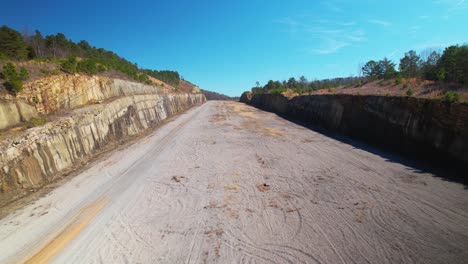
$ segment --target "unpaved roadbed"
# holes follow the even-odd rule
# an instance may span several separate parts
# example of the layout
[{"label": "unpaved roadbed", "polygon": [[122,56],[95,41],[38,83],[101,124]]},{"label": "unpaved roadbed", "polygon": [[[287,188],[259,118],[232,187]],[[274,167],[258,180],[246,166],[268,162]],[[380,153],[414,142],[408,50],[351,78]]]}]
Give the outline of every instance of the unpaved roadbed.
[{"label": "unpaved roadbed", "polygon": [[34,203],[0,220],[0,263],[51,261],[55,263],[466,263],[468,256],[468,194],[462,185],[445,181],[309,130],[291,123],[276,116],[239,103],[229,102],[210,102],[189,111],[123,151],[114,153]]}]

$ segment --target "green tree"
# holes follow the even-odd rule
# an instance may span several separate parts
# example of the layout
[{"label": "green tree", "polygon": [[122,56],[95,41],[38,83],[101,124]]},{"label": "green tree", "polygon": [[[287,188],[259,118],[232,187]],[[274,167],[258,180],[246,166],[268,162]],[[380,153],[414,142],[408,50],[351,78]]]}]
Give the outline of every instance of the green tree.
[{"label": "green tree", "polygon": [[277,81],[269,80],[267,84],[264,86],[264,90],[267,91],[268,91],[276,90],[284,87],[282,85],[281,82]]},{"label": "green tree", "polygon": [[441,55],[435,51],[432,51],[425,61],[422,61],[421,67],[422,73],[425,79],[432,80],[438,80],[437,75],[437,66],[439,62]]},{"label": "green tree", "polygon": [[77,70],[78,72],[82,72],[93,75],[97,73],[97,68],[96,63],[94,60],[90,59],[84,59],[77,63]]},{"label": "green tree", "polygon": [[460,95],[458,93],[451,91],[449,91],[445,93],[445,101],[451,103],[460,101]]},{"label": "green tree", "polygon": [[394,63],[386,58],[383,58],[385,59],[379,61],[378,64],[378,73],[379,78],[389,79],[394,77],[398,74],[397,73],[395,69],[395,63]]},{"label": "green tree", "polygon": [[25,69],[27,68],[22,67],[20,68],[19,79],[23,81],[24,81],[28,79],[29,78],[29,74],[27,70]]},{"label": "green tree", "polygon": [[299,79],[299,87],[301,90],[305,90],[307,86],[307,79],[303,76],[302,75]]},{"label": "green tree", "polygon": [[7,63],[3,68],[2,76],[5,80],[5,87],[11,92],[15,94],[21,91],[23,85],[21,79],[16,70],[16,67],[11,63]]},{"label": "green tree", "polygon": [[378,78],[376,79],[380,79],[382,78],[387,79],[392,78],[396,76],[395,65],[394,63],[386,58],[384,58],[384,59],[377,62],[373,60],[367,62],[362,68],[362,72],[364,76],[373,79]]},{"label": "green tree", "polygon": [[410,87],[410,89],[409,87],[406,93],[407,96],[411,96],[415,93],[414,92],[413,88]]},{"label": "green tree", "polygon": [[291,79],[290,77],[286,83],[287,87],[291,88],[292,89],[296,88],[298,85],[298,84],[297,80],[293,77],[291,77]]},{"label": "green tree", "polygon": [[378,78],[378,76],[380,73],[380,71],[379,66],[377,62],[373,60],[369,61],[362,67],[362,72],[365,77],[376,78]]},{"label": "green tree", "polygon": [[152,83],[147,74],[143,73],[142,73],[138,74],[138,75],[136,80],[140,82],[147,83],[145,84],[150,84]]},{"label": "green tree", "polygon": [[405,53],[404,57],[400,59],[400,62],[399,69],[403,77],[418,77],[419,75],[419,67],[421,63],[421,60],[414,50],[410,50],[409,52]]},{"label": "green tree", "polygon": [[465,84],[468,84],[468,45],[464,45],[460,46],[451,46],[446,48],[443,53],[439,61],[438,65],[439,77],[441,77],[441,72],[444,71],[444,80],[448,82],[457,82]]},{"label": "green tree", "polygon": [[61,64],[61,66],[63,71],[70,73],[75,73],[77,70],[77,61],[76,56],[72,56],[74,55],[70,56]]},{"label": "green tree", "polygon": [[28,47],[20,33],[15,30],[10,28],[6,26],[2,26],[0,29],[0,52],[9,59],[18,60],[28,59]]}]

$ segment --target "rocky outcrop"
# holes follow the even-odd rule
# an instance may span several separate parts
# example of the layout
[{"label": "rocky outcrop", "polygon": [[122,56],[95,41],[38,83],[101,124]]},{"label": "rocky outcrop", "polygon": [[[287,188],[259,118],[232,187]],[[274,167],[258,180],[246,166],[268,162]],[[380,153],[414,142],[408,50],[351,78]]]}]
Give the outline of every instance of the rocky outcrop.
[{"label": "rocky outcrop", "polygon": [[38,113],[34,107],[27,103],[23,101],[19,100],[10,100],[0,99],[0,130],[31,120],[33,117],[37,117]]},{"label": "rocky outcrop", "polygon": [[75,74],[61,74],[43,78],[30,82],[24,84],[21,92],[14,97],[10,95],[6,95],[4,99],[0,99],[0,130],[19,125],[30,120],[33,117],[66,111],[79,107],[100,102],[117,97],[136,95],[155,94],[165,94],[169,91],[162,87],[143,84],[119,79],[115,79],[99,76],[94,76]]},{"label": "rocky outcrop", "polygon": [[429,156],[439,158],[449,158],[468,164],[468,105],[464,103],[458,103],[450,104],[443,101],[409,97],[366,96],[348,95],[312,95],[298,96],[288,99],[282,95],[268,94],[261,94],[255,95],[245,94],[241,97],[241,101],[259,108],[311,124],[319,126],[329,131],[340,133],[372,144],[386,147],[406,154],[413,154],[423,157]]},{"label": "rocky outcrop", "polygon": [[0,199],[5,202],[21,195],[25,189],[43,185],[53,180],[61,174],[79,165],[87,160],[121,141],[155,127],[168,117],[181,112],[195,105],[203,103],[206,99],[202,94],[169,94],[163,95],[148,94],[121,97],[105,103],[92,105],[74,110],[67,116],[56,121],[48,123],[43,126],[29,129],[22,135],[10,140],[3,140],[0,145]]},{"label": "rocky outcrop", "polygon": [[31,82],[25,84],[22,92],[17,95],[17,99],[21,99],[35,106],[38,112],[44,114],[52,113],[62,109],[71,109],[92,103],[104,101],[110,98],[124,96],[161,93],[163,88],[119,79],[113,79],[105,77],[74,74],[62,74],[44,78]]}]

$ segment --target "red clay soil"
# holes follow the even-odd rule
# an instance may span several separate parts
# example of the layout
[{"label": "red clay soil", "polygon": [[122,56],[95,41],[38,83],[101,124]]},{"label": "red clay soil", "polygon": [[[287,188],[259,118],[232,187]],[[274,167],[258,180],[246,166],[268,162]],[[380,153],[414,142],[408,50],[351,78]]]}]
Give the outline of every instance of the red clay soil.
[{"label": "red clay soil", "polygon": [[454,91],[460,94],[461,101],[468,102],[468,88],[453,84],[441,84],[430,81],[419,82],[415,78],[411,79],[403,79],[401,84],[395,84],[395,79],[387,80],[379,80],[367,83],[360,87],[351,86],[345,87],[340,87],[329,89],[324,89],[313,92],[313,94],[345,94],[368,95],[399,96],[406,96],[408,89],[412,88],[413,92],[412,96],[426,98],[443,98],[447,91]]}]

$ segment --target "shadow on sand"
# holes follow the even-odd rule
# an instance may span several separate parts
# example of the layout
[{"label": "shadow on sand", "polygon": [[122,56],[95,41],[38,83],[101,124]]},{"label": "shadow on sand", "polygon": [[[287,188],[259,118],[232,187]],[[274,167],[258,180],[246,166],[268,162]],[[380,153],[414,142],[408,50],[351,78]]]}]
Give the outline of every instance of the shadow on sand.
[{"label": "shadow on sand", "polygon": [[429,173],[438,178],[448,181],[463,184],[465,190],[468,190],[468,164],[464,163],[449,156],[429,149],[420,150],[408,149],[400,146],[396,146],[381,144],[377,142],[365,142],[362,140],[351,138],[345,135],[327,130],[317,125],[312,124],[282,115],[276,115],[290,122],[312,130],[325,136],[352,146],[357,149],[363,150],[379,156],[385,159],[389,162],[402,164],[406,166],[416,173],[422,174]]}]

